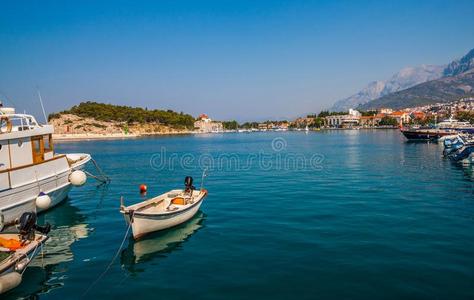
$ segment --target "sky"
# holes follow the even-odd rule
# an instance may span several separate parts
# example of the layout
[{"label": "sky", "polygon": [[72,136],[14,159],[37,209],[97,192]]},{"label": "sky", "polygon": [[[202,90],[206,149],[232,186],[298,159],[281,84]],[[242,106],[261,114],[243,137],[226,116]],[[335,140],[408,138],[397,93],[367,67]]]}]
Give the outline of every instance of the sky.
[{"label": "sky", "polygon": [[0,99],[19,110],[34,113],[40,121],[42,115],[37,93],[40,89],[47,113],[63,110],[84,101],[91,101],[181,111],[195,115],[206,113],[213,119],[242,121],[292,118],[320,111],[340,99],[355,93],[372,80],[385,80],[404,67],[425,64],[444,64],[462,56],[474,47],[474,1],[257,1],[220,0],[216,1],[14,1],[0,0]]}]

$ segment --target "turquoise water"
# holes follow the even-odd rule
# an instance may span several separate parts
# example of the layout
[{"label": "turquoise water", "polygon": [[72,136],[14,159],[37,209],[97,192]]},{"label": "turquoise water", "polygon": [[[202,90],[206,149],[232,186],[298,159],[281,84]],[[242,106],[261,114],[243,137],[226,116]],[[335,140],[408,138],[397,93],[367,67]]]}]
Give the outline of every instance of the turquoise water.
[{"label": "turquoise water", "polygon": [[[187,299],[287,299],[291,297],[301,299],[395,299],[406,298],[429,299],[474,299],[474,186],[472,170],[441,159],[442,149],[438,144],[409,143],[395,130],[361,131],[289,132],[164,137],[128,140],[58,143],[57,152],[86,152],[91,154],[113,181],[108,187],[98,187],[92,179],[84,187],[73,189],[67,202],[40,217],[55,227],[43,259],[35,259],[35,265],[27,269],[22,285],[5,298],[37,296],[41,299],[71,299],[85,297],[93,299]],[[129,203],[139,202],[138,185],[146,182],[151,196],[182,185],[185,174],[194,176],[196,187],[201,185],[201,169],[204,165],[210,168],[205,183],[209,195],[197,216],[185,225],[136,242],[126,237],[123,248],[105,275],[101,276],[117,252],[127,227],[118,211],[120,195]]]}]

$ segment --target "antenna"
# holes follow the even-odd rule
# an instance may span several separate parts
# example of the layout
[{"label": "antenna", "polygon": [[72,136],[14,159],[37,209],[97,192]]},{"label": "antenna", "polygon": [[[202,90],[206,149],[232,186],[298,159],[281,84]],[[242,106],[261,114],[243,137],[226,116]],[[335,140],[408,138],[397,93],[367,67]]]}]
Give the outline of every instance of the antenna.
[{"label": "antenna", "polygon": [[39,88],[37,90],[38,95],[42,110],[46,124],[48,124],[48,122],[45,111],[42,99]]}]

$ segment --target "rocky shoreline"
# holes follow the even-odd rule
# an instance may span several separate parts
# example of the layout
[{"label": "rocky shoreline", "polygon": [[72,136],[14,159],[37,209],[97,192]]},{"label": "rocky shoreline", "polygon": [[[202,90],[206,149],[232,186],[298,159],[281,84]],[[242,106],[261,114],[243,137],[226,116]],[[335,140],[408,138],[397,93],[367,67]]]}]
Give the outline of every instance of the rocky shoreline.
[{"label": "rocky shoreline", "polygon": [[130,139],[143,137],[150,136],[156,136],[177,135],[181,135],[194,134],[197,132],[191,131],[170,131],[168,132],[145,133],[139,134],[127,134],[121,133],[99,134],[95,133],[75,134],[53,134],[53,138],[56,142],[69,141],[78,141],[99,140],[103,140],[126,139]]},{"label": "rocky shoreline", "polygon": [[64,114],[59,117],[53,119],[49,122],[55,127],[55,133],[52,137],[57,141],[69,141],[92,140],[125,139],[156,135],[172,135],[191,134],[195,131],[184,129],[179,129],[157,123],[147,123],[141,124],[137,123],[127,124],[122,122],[110,121],[99,121],[92,118],[84,118],[71,114]]}]

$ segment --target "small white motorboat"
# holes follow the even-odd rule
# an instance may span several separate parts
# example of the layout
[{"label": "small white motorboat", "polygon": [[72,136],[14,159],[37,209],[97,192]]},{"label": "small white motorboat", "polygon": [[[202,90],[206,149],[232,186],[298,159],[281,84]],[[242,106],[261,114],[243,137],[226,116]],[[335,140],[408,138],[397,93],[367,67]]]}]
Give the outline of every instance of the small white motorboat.
[{"label": "small white motorboat", "polygon": [[134,239],[138,239],[146,234],[162,230],[176,226],[190,220],[198,211],[204,199],[208,193],[205,189],[196,190],[192,185],[193,181],[192,177],[185,177],[185,189],[180,189],[172,190],[166,193],[134,205],[128,206],[123,206],[123,198],[121,203],[120,212],[123,214],[126,221],[132,229]]},{"label": "small white motorboat", "polygon": [[[47,234],[50,232],[50,225],[42,226],[36,225],[36,213],[28,212],[22,214],[18,221],[0,225],[2,229],[6,226],[11,226],[16,225],[18,229],[19,233],[8,233],[0,232],[0,295],[18,286],[22,280],[22,274],[32,260],[39,251],[48,238]],[[36,235],[35,231],[41,233]]]}]

